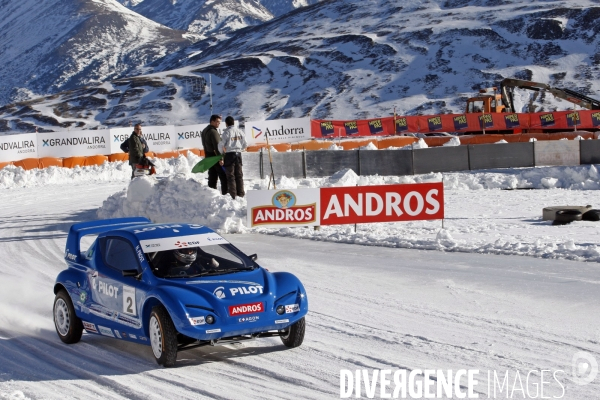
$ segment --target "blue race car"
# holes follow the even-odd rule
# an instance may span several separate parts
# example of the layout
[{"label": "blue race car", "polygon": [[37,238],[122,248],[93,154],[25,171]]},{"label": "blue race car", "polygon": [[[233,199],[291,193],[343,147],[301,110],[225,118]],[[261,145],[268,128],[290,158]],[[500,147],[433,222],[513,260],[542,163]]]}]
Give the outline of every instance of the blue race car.
[{"label": "blue race car", "polygon": [[[285,346],[292,348],[302,345],[305,331],[305,316],[308,311],[307,295],[302,284],[294,275],[284,272],[270,272],[256,263],[256,254],[248,256],[206,226],[191,224],[154,224],[146,218],[136,217],[93,221],[72,225],[68,236],[65,253],[67,268],[58,274],[54,288],[55,298],[53,312],[56,330],[61,340],[67,344],[78,343],[84,331],[150,346],[159,365],[167,367],[175,365],[178,351],[203,346],[236,343],[261,337],[279,336]],[[89,235],[97,236],[87,251],[80,252],[82,238]]]}]

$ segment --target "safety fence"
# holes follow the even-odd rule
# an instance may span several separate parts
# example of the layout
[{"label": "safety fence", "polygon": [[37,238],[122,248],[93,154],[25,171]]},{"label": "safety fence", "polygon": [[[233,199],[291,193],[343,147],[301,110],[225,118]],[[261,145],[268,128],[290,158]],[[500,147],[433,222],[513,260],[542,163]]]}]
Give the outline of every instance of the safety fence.
[{"label": "safety fence", "polygon": [[[580,132],[565,132],[556,134],[482,135],[466,135],[455,137],[427,137],[423,139],[429,148],[410,148],[420,139],[406,136],[383,137],[355,140],[313,140],[294,143],[278,143],[270,146],[277,151],[272,153],[275,174],[294,177],[309,176],[327,176],[343,168],[350,168],[364,175],[403,175],[475,169],[545,165],[572,165],[596,163],[594,152],[590,149],[597,140],[564,140],[579,137],[586,139],[598,139],[598,133]],[[0,162],[0,168],[13,164],[25,169],[44,168],[52,166],[72,168],[96,165],[101,165],[105,162],[128,161],[128,153],[119,152],[107,155],[27,158],[16,161]],[[194,148],[170,151],[146,153],[149,158],[172,158],[189,152],[204,157],[204,150]],[[255,160],[266,148],[266,144],[250,145],[244,159]],[[503,154],[502,142],[519,145],[510,147],[511,155]],[[520,153],[527,154],[535,143],[535,163]],[[261,160],[261,167],[248,167],[255,170],[254,177],[265,176]],[[458,138],[462,145],[445,147],[451,140]],[[379,151],[360,150],[370,144]],[[333,146],[347,151],[330,150]]]},{"label": "safety fence", "polygon": [[[449,172],[503,168],[592,164],[600,163],[600,140],[561,140],[557,141],[542,141],[486,144],[401,150],[362,150],[334,151],[330,150],[271,153],[272,166],[275,177],[284,176],[294,178],[328,177],[347,167],[359,175],[399,176],[441,172]],[[252,179],[268,177],[272,171],[269,156],[264,152],[243,154],[243,164],[244,176]]]}]

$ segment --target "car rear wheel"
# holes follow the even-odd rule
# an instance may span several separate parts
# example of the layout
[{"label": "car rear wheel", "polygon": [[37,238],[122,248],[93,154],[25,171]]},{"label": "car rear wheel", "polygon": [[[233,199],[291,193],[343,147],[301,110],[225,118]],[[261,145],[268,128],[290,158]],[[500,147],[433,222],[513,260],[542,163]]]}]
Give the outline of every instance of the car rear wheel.
[{"label": "car rear wheel", "polygon": [[152,350],[158,364],[169,368],[175,364],[177,356],[177,332],[171,319],[166,309],[161,305],[153,307],[150,317],[149,324],[149,333]]},{"label": "car rear wheel", "polygon": [[291,348],[299,347],[302,343],[304,338],[305,330],[305,318],[303,317],[295,323],[285,329],[281,331],[281,339],[284,345]]},{"label": "car rear wheel", "polygon": [[81,320],[76,315],[73,304],[69,295],[65,290],[60,290],[57,294],[55,298],[53,310],[54,320],[56,330],[59,337],[64,343],[71,344],[79,342],[82,336],[83,330],[83,325]]}]

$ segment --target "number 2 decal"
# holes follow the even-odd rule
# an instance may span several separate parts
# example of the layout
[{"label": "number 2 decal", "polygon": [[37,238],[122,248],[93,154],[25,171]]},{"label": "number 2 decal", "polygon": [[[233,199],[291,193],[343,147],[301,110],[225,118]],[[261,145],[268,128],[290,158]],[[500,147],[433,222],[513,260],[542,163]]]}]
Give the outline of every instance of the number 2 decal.
[{"label": "number 2 decal", "polygon": [[135,293],[135,289],[134,287],[123,285],[123,313],[135,316],[137,315],[136,298]]}]

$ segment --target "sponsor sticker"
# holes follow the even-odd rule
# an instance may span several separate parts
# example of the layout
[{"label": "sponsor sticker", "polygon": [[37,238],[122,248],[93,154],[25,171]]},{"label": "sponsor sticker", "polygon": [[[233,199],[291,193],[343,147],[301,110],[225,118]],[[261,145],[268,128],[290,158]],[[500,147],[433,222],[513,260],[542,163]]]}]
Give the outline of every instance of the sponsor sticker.
[{"label": "sponsor sticker", "polygon": [[129,337],[132,339],[137,339],[137,336],[135,334],[131,334],[130,332]]},{"label": "sponsor sticker", "polygon": [[139,339],[143,341],[147,341],[147,338],[143,336],[142,335]]},{"label": "sponsor sticker", "polygon": [[285,312],[288,313],[292,313],[299,312],[300,310],[300,308],[298,304],[294,304],[290,305],[286,305],[285,308]]},{"label": "sponsor sticker", "polygon": [[218,286],[213,292],[213,293],[217,298],[221,299],[226,297],[225,290],[223,286]]},{"label": "sponsor sticker", "polygon": [[120,334],[116,329],[114,332],[117,338],[122,339],[121,335]]},{"label": "sponsor sticker", "polygon": [[264,312],[263,302],[254,302],[256,303],[243,304],[241,305],[229,306],[229,312],[230,316],[234,316],[246,314],[251,314],[255,313]]},{"label": "sponsor sticker", "polygon": [[242,317],[238,319],[238,322],[242,323],[247,322],[253,322],[258,321],[260,317],[258,316],[250,316],[246,317]]},{"label": "sponsor sticker", "polygon": [[220,333],[221,331],[221,329],[209,329],[211,330],[206,330],[207,335],[208,334],[215,333]]},{"label": "sponsor sticker", "polygon": [[190,317],[188,318],[192,326],[203,325],[207,322],[205,322],[205,317],[203,316],[199,317]]},{"label": "sponsor sticker", "polygon": [[289,319],[283,319],[279,320],[275,320],[275,322],[276,324],[289,323]]},{"label": "sponsor sticker", "polygon": [[258,294],[258,293],[262,294],[263,292],[263,288],[262,286],[258,284],[254,284],[254,286],[244,287],[245,286],[231,288],[229,289],[232,296],[234,296],[237,294]]},{"label": "sponsor sticker", "polygon": [[144,253],[167,250],[172,250],[185,247],[196,247],[205,245],[224,244],[229,242],[216,233],[207,233],[205,234],[200,234],[176,237],[151,239],[140,240],[140,244]]},{"label": "sponsor sticker", "polygon": [[98,331],[93,323],[85,322],[87,321],[82,321],[84,327],[86,331],[94,333],[98,333]]},{"label": "sponsor sticker", "polygon": [[111,329],[107,327],[102,326],[98,326],[98,327],[100,334],[107,336],[114,337],[115,337]]}]

